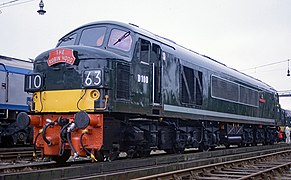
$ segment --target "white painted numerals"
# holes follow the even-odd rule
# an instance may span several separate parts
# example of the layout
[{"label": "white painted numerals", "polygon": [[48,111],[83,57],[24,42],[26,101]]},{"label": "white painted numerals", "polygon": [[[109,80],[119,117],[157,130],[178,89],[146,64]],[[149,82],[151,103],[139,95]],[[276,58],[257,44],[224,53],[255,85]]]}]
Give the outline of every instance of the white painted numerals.
[{"label": "white painted numerals", "polygon": [[35,91],[41,89],[43,81],[43,79],[41,75],[39,74],[28,74],[30,75],[26,75],[25,78],[25,90],[28,91]]},{"label": "white painted numerals", "polygon": [[83,85],[86,87],[96,86],[100,86],[102,83],[102,75],[101,70],[91,70],[87,71],[84,71],[83,76]]},{"label": "white painted numerals", "polygon": [[138,74],[137,78],[138,82],[144,83],[148,84],[148,76]]}]

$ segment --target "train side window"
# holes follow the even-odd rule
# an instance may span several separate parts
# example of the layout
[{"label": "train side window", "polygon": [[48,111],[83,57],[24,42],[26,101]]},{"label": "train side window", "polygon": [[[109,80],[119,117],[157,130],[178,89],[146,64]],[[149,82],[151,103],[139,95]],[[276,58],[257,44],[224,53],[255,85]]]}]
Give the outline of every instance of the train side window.
[{"label": "train side window", "polygon": [[[258,102],[259,96],[259,95],[258,91],[244,86],[240,85],[239,97],[239,102],[245,104],[254,106],[258,106],[259,104],[259,100]],[[264,99],[263,97],[262,99]]]},{"label": "train side window", "polygon": [[142,63],[148,64],[149,62],[150,57],[151,59],[151,43],[149,41],[142,39],[138,39],[140,40],[136,43],[135,50],[135,58],[141,62]]},{"label": "train side window", "polygon": [[150,56],[150,52],[151,46],[149,41],[142,39],[141,38],[140,49],[140,60],[141,62],[145,62],[148,63],[149,61]]},{"label": "train side window", "polygon": [[203,89],[202,76],[202,72],[200,71],[195,71],[195,85],[193,86],[197,87],[195,89],[196,93],[195,91],[196,97],[196,104],[198,105],[202,105],[203,97]]},{"label": "train side window", "polygon": [[106,28],[104,27],[96,27],[92,28],[84,29],[82,32],[79,44],[81,44],[80,45],[97,47],[102,45],[103,43],[106,30]]},{"label": "train side window", "polygon": [[160,56],[161,52],[159,51],[161,51],[160,46],[157,45],[153,43],[152,48],[151,57],[151,61],[154,62],[158,62],[160,60]]},{"label": "train side window", "polygon": [[231,81],[227,80],[214,76],[212,76],[211,85],[211,96],[215,98],[226,100],[234,102],[238,102],[239,100],[239,86],[238,84]]},{"label": "train side window", "polygon": [[194,99],[193,94],[194,96],[194,74],[193,69],[183,66],[181,76],[182,74],[182,102],[187,103],[193,103]]},{"label": "train side window", "polygon": [[181,98],[183,103],[194,104],[198,105],[202,105],[203,95],[202,73],[202,72],[192,69],[188,67],[183,66],[182,69],[181,75],[182,83],[182,98]]},{"label": "train side window", "polygon": [[153,43],[152,46],[152,50],[150,54],[151,54],[151,62],[153,66],[153,87],[154,85],[153,92],[153,102],[156,103],[160,103],[161,101],[161,65],[160,58],[161,50],[159,45]]}]

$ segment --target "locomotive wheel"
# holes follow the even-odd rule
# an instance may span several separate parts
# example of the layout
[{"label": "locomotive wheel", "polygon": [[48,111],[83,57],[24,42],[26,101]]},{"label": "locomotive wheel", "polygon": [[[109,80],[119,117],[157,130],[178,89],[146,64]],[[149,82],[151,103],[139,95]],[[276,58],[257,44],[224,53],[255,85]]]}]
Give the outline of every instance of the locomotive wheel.
[{"label": "locomotive wheel", "polygon": [[131,151],[127,153],[129,158],[134,158],[145,157],[149,157],[150,156],[150,152],[152,151],[148,151],[146,150],[144,151]]},{"label": "locomotive wheel", "polygon": [[186,148],[174,148],[174,147],[171,149],[164,150],[169,154],[180,154],[184,153],[185,149]]},{"label": "locomotive wheel", "polygon": [[117,160],[119,157],[120,152],[118,151],[113,151],[111,152],[110,152],[107,158],[109,162],[110,161]]},{"label": "locomotive wheel", "polygon": [[131,149],[127,151],[127,156],[130,158],[147,157],[149,157],[151,152],[151,149],[144,146],[138,146],[136,147]]},{"label": "locomotive wheel", "polygon": [[127,157],[131,158],[135,158],[138,157],[138,154],[136,150],[132,149],[131,149],[127,151]]},{"label": "locomotive wheel", "polygon": [[139,158],[140,157],[149,157],[151,152],[151,150],[141,150],[143,151],[138,151]]},{"label": "locomotive wheel", "polygon": [[51,158],[52,160],[57,162],[58,163],[64,163],[69,159],[71,155],[71,151],[69,150],[65,150],[62,156],[51,156]]},{"label": "locomotive wheel", "polygon": [[105,157],[103,152],[101,151],[96,151],[94,154],[94,155],[98,162],[103,162]]},{"label": "locomotive wheel", "polygon": [[163,150],[168,154],[174,154],[175,153],[173,149],[166,149],[168,150]]},{"label": "locomotive wheel", "polygon": [[4,146],[2,147],[9,147],[13,146],[13,140],[12,136],[6,136],[2,137],[2,144],[0,144]]},{"label": "locomotive wheel", "polygon": [[200,151],[204,151],[202,152],[207,151],[211,148],[209,146],[205,145],[200,145],[198,149]]}]

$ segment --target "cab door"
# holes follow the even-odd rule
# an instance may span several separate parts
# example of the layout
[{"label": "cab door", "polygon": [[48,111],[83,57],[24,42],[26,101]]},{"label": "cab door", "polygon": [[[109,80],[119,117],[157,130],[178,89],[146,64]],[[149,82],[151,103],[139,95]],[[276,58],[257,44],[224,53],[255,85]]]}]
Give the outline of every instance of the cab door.
[{"label": "cab door", "polygon": [[146,113],[146,114],[150,113],[151,94],[150,90],[151,78],[150,80],[151,72],[150,59],[151,49],[151,45],[150,41],[143,39],[140,38],[137,42],[135,48],[134,54],[132,62],[132,75],[131,88],[131,97],[132,109],[135,111],[133,112]]},{"label": "cab door", "polygon": [[145,39],[140,38],[137,43],[135,48],[134,57],[132,61],[132,74],[133,76],[131,94],[131,102],[135,105],[132,107],[138,106],[143,108],[136,109],[135,108],[136,112],[142,112],[146,111],[147,114],[154,114],[159,115],[161,108],[161,75],[162,70],[161,55],[161,50],[160,46]]}]

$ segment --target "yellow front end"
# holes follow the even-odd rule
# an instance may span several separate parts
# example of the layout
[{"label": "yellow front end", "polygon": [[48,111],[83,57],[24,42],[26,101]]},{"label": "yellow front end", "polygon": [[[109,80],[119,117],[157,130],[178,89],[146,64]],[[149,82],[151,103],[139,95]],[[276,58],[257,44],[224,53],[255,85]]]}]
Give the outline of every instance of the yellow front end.
[{"label": "yellow front end", "polygon": [[94,101],[99,99],[100,97],[100,92],[96,89],[79,89],[75,90],[59,90],[51,91],[35,92],[33,96],[33,100],[34,106],[32,107],[32,111],[39,112],[54,112],[58,113],[63,112],[78,112],[81,110],[92,112],[94,111]]}]

